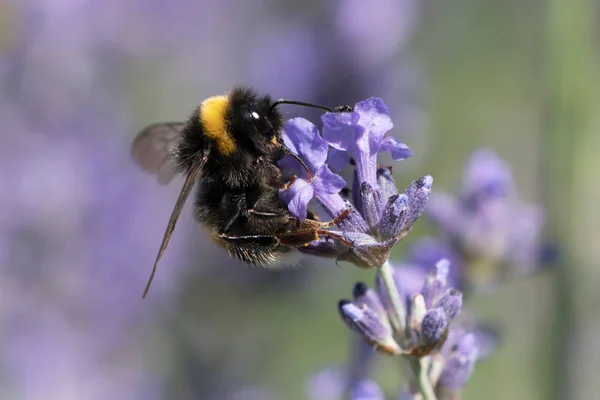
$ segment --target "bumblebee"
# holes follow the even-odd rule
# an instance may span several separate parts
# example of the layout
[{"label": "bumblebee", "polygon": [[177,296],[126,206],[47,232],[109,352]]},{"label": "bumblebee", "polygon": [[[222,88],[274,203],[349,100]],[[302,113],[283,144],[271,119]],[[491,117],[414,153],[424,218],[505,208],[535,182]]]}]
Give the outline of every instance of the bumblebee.
[{"label": "bumblebee", "polygon": [[186,178],[173,210],[143,296],[147,294],[160,260],[167,246],[182,208],[195,183],[199,182],[195,205],[195,215],[199,222],[209,229],[213,240],[232,256],[248,264],[265,265],[277,263],[284,254],[325,236],[332,237],[349,245],[344,239],[326,229],[347,215],[347,211],[330,222],[320,222],[312,215],[301,221],[292,215],[279,199],[278,192],[286,183],[277,163],[286,153],[294,157],[306,168],[310,180],[310,173],[301,159],[284,146],[281,134],[283,119],[277,107],[281,104],[292,104],[320,108],[333,112],[329,107],[281,99],[274,101],[267,95],[261,95],[249,88],[238,86],[223,95],[207,98],[194,111],[186,122],[155,123],[139,132],[132,145],[132,156],[143,169],[157,176],[159,183],[166,184],[177,174],[185,174]]}]

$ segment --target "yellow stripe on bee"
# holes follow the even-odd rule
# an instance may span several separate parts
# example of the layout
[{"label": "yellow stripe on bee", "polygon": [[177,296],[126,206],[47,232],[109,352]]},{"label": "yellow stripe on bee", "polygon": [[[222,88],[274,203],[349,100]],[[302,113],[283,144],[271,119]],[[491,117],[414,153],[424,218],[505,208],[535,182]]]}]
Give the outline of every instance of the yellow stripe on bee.
[{"label": "yellow stripe on bee", "polygon": [[200,119],[205,131],[206,136],[215,141],[220,152],[225,155],[229,155],[235,151],[236,147],[235,141],[227,130],[226,121],[226,115],[229,104],[229,100],[227,96],[222,95],[209,98],[202,102],[200,113]]}]

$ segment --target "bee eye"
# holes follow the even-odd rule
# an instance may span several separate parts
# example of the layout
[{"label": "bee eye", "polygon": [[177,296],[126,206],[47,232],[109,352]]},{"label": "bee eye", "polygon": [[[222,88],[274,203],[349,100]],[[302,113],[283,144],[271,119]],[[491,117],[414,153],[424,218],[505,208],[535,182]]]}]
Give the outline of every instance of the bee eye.
[{"label": "bee eye", "polygon": [[272,136],[273,132],[272,126],[266,118],[262,115],[255,111],[250,112],[250,116],[257,131],[265,136]]}]

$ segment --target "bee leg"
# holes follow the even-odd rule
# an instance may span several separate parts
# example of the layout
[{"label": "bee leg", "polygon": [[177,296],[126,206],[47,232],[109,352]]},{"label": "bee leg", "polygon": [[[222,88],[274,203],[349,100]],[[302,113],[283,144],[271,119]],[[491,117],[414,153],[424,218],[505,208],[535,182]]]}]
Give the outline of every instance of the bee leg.
[{"label": "bee leg", "polygon": [[276,237],[282,245],[301,247],[308,246],[310,243],[319,239],[323,236],[332,238],[338,240],[345,245],[349,247],[353,247],[353,243],[345,239],[343,236],[326,230],[314,229],[302,229],[291,233],[281,234]]},{"label": "bee leg", "polygon": [[349,247],[353,247],[355,245],[354,244],[346,239],[341,235],[325,230],[318,230],[315,232],[319,235],[332,238],[337,240]]},{"label": "bee leg", "polygon": [[320,227],[325,229],[337,224],[347,217],[350,213],[350,209],[348,209],[344,211],[334,219],[330,221],[326,222],[320,222]]},{"label": "bee leg", "polygon": [[298,229],[290,233],[281,234],[277,236],[281,244],[291,246],[306,246],[313,241],[318,240],[322,237],[329,237],[337,240],[349,247],[353,247],[353,243],[349,241],[343,236],[337,233],[332,232],[324,229],[337,223],[348,215],[350,211],[346,210],[333,220],[325,223],[319,221],[307,219],[303,221]]},{"label": "bee leg", "polygon": [[221,233],[218,237],[230,241],[237,241],[260,242],[264,242],[264,244],[278,244],[278,238],[272,235],[237,235],[233,236]]},{"label": "bee leg", "polygon": [[224,234],[228,232],[235,221],[239,218],[241,214],[241,209],[236,209],[238,210],[234,210],[232,214],[223,224],[220,231],[220,234]]},{"label": "bee leg", "polygon": [[296,180],[298,177],[295,175],[294,174],[286,184],[285,183],[282,189],[284,190],[288,190]]},{"label": "bee leg", "polygon": [[[320,229],[317,230],[317,234],[326,237],[330,237],[339,241],[345,245],[349,247],[353,247],[353,243],[352,243],[347,240],[341,235],[326,230]],[[349,208],[342,212],[342,213],[332,220],[328,222],[319,222],[321,228],[325,228],[326,229],[332,226],[337,224],[347,217],[350,213]]]},{"label": "bee leg", "polygon": [[280,213],[274,212],[258,211],[254,209],[248,209],[247,211],[248,213],[256,216],[269,217],[283,217],[289,214],[282,212]]}]

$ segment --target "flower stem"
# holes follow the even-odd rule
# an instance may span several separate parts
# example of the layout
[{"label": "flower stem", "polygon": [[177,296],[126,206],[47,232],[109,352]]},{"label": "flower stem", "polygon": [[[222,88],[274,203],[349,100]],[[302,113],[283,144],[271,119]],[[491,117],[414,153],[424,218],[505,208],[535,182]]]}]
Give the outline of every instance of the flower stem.
[{"label": "flower stem", "polygon": [[386,288],[388,296],[395,313],[395,323],[397,331],[400,332],[403,340],[405,339],[406,331],[406,312],[401,300],[398,289],[395,283],[393,272],[393,268],[390,263],[387,261],[380,267],[379,272]]},{"label": "flower stem", "polygon": [[436,400],[436,396],[430,381],[427,373],[429,361],[427,357],[419,358],[411,356],[406,356],[405,358],[408,362],[414,374],[418,389],[423,399],[424,400]]},{"label": "flower stem", "polygon": [[[406,312],[401,300],[398,289],[395,282],[393,272],[393,268],[387,260],[380,268],[379,272],[386,288],[390,301],[395,313],[398,324],[398,331],[401,332],[404,340],[406,328]],[[427,373],[428,369],[428,362],[427,358],[418,358],[411,356],[405,356],[404,359],[409,363],[414,375],[416,383],[423,400],[436,400],[436,396],[432,387]]]}]

